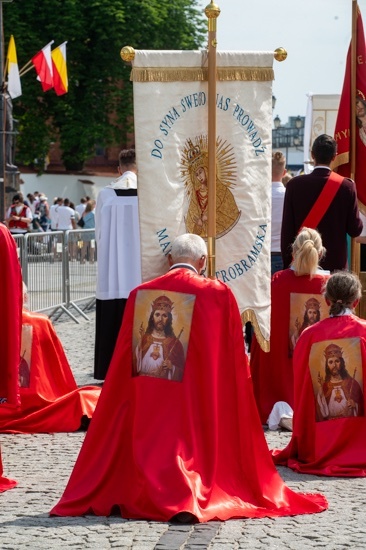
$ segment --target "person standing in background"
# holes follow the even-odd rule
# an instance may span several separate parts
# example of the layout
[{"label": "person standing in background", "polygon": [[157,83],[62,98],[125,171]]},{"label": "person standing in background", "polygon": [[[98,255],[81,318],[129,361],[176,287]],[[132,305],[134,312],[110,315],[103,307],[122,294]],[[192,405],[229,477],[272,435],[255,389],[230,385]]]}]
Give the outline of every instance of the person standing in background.
[{"label": "person standing in background", "polygon": [[[94,263],[95,249],[95,235],[91,232],[89,233],[83,233],[82,236],[83,246],[82,244],[80,263],[85,263],[87,258],[90,263]],[[86,207],[81,217],[84,222],[83,229],[95,229],[95,208],[96,200],[90,200],[86,203]]]},{"label": "person standing in background", "polygon": [[120,152],[119,159],[119,171],[120,177],[100,191],[97,200],[95,215],[95,232],[98,258],[97,273],[96,306],[96,325],[95,348],[94,377],[99,380],[104,380],[110,363],[121,324],[127,299],[131,290],[141,283],[140,233],[139,226],[137,188],[137,173],[135,153],[135,149],[125,149]]},{"label": "person standing in background", "polygon": [[315,164],[313,173],[294,177],[290,180],[286,187],[281,234],[281,250],[285,269],[292,263],[292,244],[302,226],[318,229],[328,254],[321,259],[320,267],[331,271],[347,269],[348,265],[347,250],[347,235],[354,238],[361,234],[363,224],[360,218],[359,213],[355,183],[348,178],[343,178],[334,173],[329,167],[336,156],[337,148],[336,142],[330,135],[322,134],[314,140],[311,153]]},{"label": "person standing in background", "polygon": [[61,197],[56,197],[54,200],[54,204],[51,206],[49,215],[50,217],[51,222],[50,227],[51,231],[57,231],[58,227],[58,210],[60,206],[62,206],[63,202],[63,198]]},{"label": "person standing in background", "polygon": [[79,219],[80,219],[84,212],[86,207],[87,201],[88,200],[84,197],[83,196],[80,200],[80,203],[75,207],[76,213],[77,211],[79,215]]},{"label": "person standing in background", "polygon": [[271,228],[271,275],[283,269],[283,265],[281,253],[281,231],[283,208],[286,189],[282,182],[282,179],[286,173],[285,164],[286,166],[286,158],[280,150],[272,153],[272,205]]},{"label": "person standing in background", "polygon": [[7,211],[6,217],[6,221],[9,229],[11,233],[15,235],[26,234],[29,230],[29,226],[33,218],[32,213],[29,206],[25,205],[23,196],[20,192],[14,195],[12,204]]}]

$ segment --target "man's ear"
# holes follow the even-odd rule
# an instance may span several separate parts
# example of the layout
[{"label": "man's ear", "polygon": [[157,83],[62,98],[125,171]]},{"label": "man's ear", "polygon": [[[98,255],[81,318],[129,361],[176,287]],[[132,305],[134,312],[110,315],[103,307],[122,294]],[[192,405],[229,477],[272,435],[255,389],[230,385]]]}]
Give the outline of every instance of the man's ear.
[{"label": "man's ear", "polygon": [[205,268],[207,257],[208,256],[201,256],[201,258],[199,260],[199,268],[198,272],[200,273],[201,270]]},{"label": "man's ear", "polygon": [[170,252],[168,255],[168,259],[169,267],[171,267],[174,263]]}]

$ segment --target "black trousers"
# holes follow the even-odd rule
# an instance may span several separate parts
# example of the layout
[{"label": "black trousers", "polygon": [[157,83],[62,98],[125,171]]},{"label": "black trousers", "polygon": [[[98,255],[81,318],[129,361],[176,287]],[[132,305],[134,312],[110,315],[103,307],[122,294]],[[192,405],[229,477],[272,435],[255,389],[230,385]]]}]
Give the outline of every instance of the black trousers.
[{"label": "black trousers", "polygon": [[127,299],[100,300],[96,299],[96,326],[95,343],[94,366],[94,378],[100,380],[104,380],[106,376],[110,362],[112,358],[115,346],[121,325]]}]

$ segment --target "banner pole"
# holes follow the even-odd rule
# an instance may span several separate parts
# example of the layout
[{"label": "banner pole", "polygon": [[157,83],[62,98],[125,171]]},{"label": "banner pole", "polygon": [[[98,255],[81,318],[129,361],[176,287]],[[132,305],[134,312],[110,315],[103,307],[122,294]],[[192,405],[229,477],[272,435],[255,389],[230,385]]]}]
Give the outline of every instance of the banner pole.
[{"label": "banner pole", "polygon": [[[357,174],[355,174],[356,162],[356,100],[357,92],[356,88],[357,68],[357,19],[358,9],[357,0],[352,0],[352,28],[351,51],[351,70],[350,111],[351,115],[350,126],[350,176],[354,181]],[[360,244],[355,241],[355,239],[352,239],[351,244],[351,270],[359,276],[360,272]]]},{"label": "banner pole", "polygon": [[208,258],[207,273],[209,278],[215,278],[216,268],[216,255],[215,251],[216,247],[216,149],[216,81],[217,77],[216,62],[217,41],[216,37],[217,19],[220,14],[220,8],[212,1],[205,9],[205,13],[208,19],[208,215],[207,236]]}]

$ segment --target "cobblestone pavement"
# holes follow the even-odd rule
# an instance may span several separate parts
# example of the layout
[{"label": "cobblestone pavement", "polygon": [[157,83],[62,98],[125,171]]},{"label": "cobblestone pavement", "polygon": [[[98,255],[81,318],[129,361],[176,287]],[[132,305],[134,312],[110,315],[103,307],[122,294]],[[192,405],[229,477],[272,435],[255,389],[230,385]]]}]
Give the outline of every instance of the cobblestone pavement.
[{"label": "cobblestone pavement", "polygon": [[[61,496],[84,437],[83,432],[60,434],[18,435],[1,435],[1,441],[5,474],[18,480],[19,486],[0,495],[0,549],[56,549],[66,547],[77,549],[93,548],[102,550],[112,548],[143,550],[153,549],[162,550],[183,549],[187,550],[252,549],[346,549],[366,549],[366,479],[341,479],[299,475],[286,468],[279,468],[280,473],[291,488],[307,492],[323,492],[329,500],[329,510],[320,514],[272,519],[234,520],[187,526],[144,521],[130,521],[115,517],[49,518],[48,512]],[[89,322],[81,320],[79,325],[66,319],[56,322],[56,329],[64,345],[78,384],[92,384],[94,324],[95,315],[92,311]],[[289,439],[289,433],[283,432],[265,433],[270,447],[283,447]]]}]

